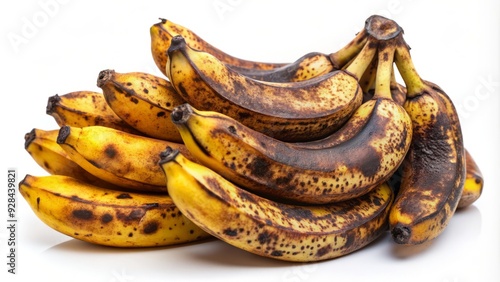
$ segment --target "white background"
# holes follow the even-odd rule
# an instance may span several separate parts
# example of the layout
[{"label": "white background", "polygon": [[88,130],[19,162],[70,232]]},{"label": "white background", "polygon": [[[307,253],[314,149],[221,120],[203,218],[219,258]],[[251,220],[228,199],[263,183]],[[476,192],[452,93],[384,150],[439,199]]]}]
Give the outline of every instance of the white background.
[{"label": "white background", "polygon": [[[485,177],[484,195],[472,206],[457,213],[444,233],[432,243],[414,247],[396,246],[387,235],[361,251],[334,260],[311,264],[294,264],[258,257],[217,241],[166,248],[130,250],[101,247],[74,240],[47,227],[36,217],[21,196],[17,195],[18,234],[17,275],[7,275],[7,240],[9,236],[6,227],[0,228],[0,271],[3,281],[19,281],[36,277],[37,281],[211,281],[361,281],[404,281],[453,282],[500,281],[500,206],[499,138],[500,120],[499,38],[500,14],[499,2],[495,0],[469,1],[416,1],[394,0],[366,1],[247,1],[243,0],[119,1],[30,0],[3,2],[0,10],[1,32],[1,67],[2,133],[1,158],[5,187],[7,168],[17,168],[19,180],[27,174],[45,175],[24,150],[24,135],[33,128],[50,129],[58,128],[55,121],[44,113],[48,96],[79,90],[99,90],[96,85],[98,71],[110,68],[119,72],[143,71],[161,75],[151,58],[149,27],[163,17],[188,27],[226,52],[242,58],[264,61],[291,62],[309,51],[333,52],[349,41],[363,26],[365,19],[375,13],[395,19],[404,29],[417,69],[423,78],[439,84],[452,98],[460,113],[466,148],[473,154]],[[6,187],[0,190],[0,213],[5,227],[7,218]]]}]

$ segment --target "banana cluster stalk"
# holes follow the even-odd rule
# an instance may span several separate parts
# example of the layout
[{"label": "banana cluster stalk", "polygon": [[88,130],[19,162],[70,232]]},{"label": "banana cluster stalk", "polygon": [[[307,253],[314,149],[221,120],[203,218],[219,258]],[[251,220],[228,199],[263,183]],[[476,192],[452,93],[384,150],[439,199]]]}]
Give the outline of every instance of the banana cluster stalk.
[{"label": "banana cluster stalk", "polygon": [[[309,262],[333,259],[359,250],[388,233],[396,244],[412,245],[432,241],[445,231],[456,210],[474,204],[483,192],[484,180],[478,165],[464,146],[460,123],[451,98],[437,85],[421,78],[416,71],[400,26],[392,20],[375,15],[367,19],[362,29],[343,47],[331,53],[309,52],[291,63],[261,62],[234,57],[205,41],[190,29],[164,19],[150,27],[151,51],[154,62],[166,77],[160,77],[144,72],[120,72],[107,68],[98,73],[97,85],[102,92],[78,91],[49,97],[45,112],[57,123],[57,128],[47,129],[34,128],[25,135],[25,151],[49,174],[38,176],[27,174],[18,187],[37,217],[51,228],[76,239],[100,245],[119,247],[147,247],[172,245],[214,238],[256,255],[285,261]],[[404,83],[397,82],[398,72]]]}]

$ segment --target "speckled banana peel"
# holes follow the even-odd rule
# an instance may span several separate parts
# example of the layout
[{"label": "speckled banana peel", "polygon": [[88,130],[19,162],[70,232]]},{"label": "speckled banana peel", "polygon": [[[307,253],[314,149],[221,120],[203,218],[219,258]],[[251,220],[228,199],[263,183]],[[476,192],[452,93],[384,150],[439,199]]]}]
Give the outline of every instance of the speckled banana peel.
[{"label": "speckled banana peel", "polygon": [[168,80],[145,72],[117,72],[110,69],[99,71],[97,82],[97,86],[102,90],[105,100],[109,106],[119,117],[133,128],[147,136],[159,139],[175,142],[180,142],[181,138],[176,128],[172,123],[169,117],[174,107],[184,103],[184,101],[172,86]]},{"label": "speckled banana peel", "polygon": [[398,168],[408,151],[412,137],[412,123],[404,108],[392,99],[390,84],[393,63],[390,44],[377,45],[375,41],[369,45],[380,58],[377,70],[377,85],[373,98],[359,107],[343,127],[331,135],[321,140],[301,143],[284,142],[254,130],[235,120],[218,112],[198,110],[187,104],[179,106],[171,115],[181,134],[185,145],[196,160],[217,172],[236,184],[257,194],[274,199],[309,204],[323,204],[342,201],[358,197],[368,192],[387,180]]},{"label": "speckled banana peel", "polygon": [[351,64],[344,70],[333,71],[321,76],[301,82],[268,82],[252,79],[228,67],[210,53],[200,51],[190,48],[182,37],[177,36],[172,39],[171,45],[168,50],[167,75],[173,86],[188,104],[198,109],[216,111],[229,116],[249,127],[279,140],[290,142],[301,142],[324,138],[341,127],[353,113],[362,104],[363,94],[358,80],[371,62],[377,50],[367,42]]},{"label": "speckled banana peel", "polygon": [[167,19],[160,18],[160,22],[154,24],[150,27],[151,47],[152,56],[156,64],[161,71],[165,73],[165,68],[167,60],[167,56],[166,52],[170,46],[172,38],[178,35],[180,35],[185,38],[191,48],[214,54],[218,59],[234,68],[253,70],[269,70],[286,65],[283,63],[272,63],[251,61],[235,57],[225,52],[209,43],[191,30],[179,24]]},{"label": "speckled banana peel", "polygon": [[76,239],[99,245],[118,247],[154,247],[179,244],[201,240],[210,236],[191,221],[184,217],[168,195],[152,195],[112,190],[105,189],[71,177],[61,175],[35,176],[27,174],[19,184],[19,191],[39,219],[55,230]]},{"label": "speckled banana peel", "polygon": [[72,160],[66,152],[57,142],[57,138],[59,133],[59,129],[54,129],[46,130],[38,128],[33,128],[31,131],[25,134],[25,149],[36,163],[47,172],[52,175],[60,175],[69,176],[86,182],[90,184],[113,189],[118,189],[120,188],[101,179],[96,177],[85,170]]},{"label": "speckled banana peel", "polygon": [[64,126],[82,127],[89,126],[104,126],[135,134],[141,135],[141,133],[132,127],[117,115],[107,103],[103,94],[95,91],[82,90],[80,91],[75,91],[60,95],[57,94],[49,97],[47,103],[46,112],[49,116],[53,117],[59,127]]},{"label": "speckled banana peel", "polygon": [[477,201],[481,196],[483,191],[484,183],[484,178],[482,173],[478,165],[469,151],[467,149],[465,150],[466,156],[466,176],[462,193],[457,208],[465,208],[471,205]]},{"label": "speckled banana peel", "polygon": [[159,159],[159,153],[169,146],[173,147],[189,154],[183,144],[147,137],[132,134],[106,127],[94,126],[80,128],[65,126],[60,128],[56,142],[63,148],[72,160],[93,175],[109,183],[135,191],[165,193],[166,191],[164,175],[157,163]]},{"label": "speckled banana peel", "polygon": [[413,139],[408,153],[402,165],[402,179],[399,193],[391,209],[390,218],[390,229],[395,242],[401,244],[419,244],[431,241],[440,235],[445,229],[457,208],[463,189],[466,176],[466,157],[459,119],[455,108],[449,96],[436,84],[423,80],[418,74],[412,61],[408,46],[401,37],[396,53],[395,61],[407,88],[407,97],[404,107],[412,119],[413,127]]},{"label": "speckled banana peel", "polygon": [[387,184],[383,183],[364,196],[341,203],[309,206],[284,204],[263,198],[238,187],[215,172],[186,158],[179,152],[169,148],[162,153],[160,164],[166,175],[168,192],[181,213],[211,235],[241,249],[257,255],[285,261],[308,262],[325,260],[349,254],[365,246],[387,231],[387,216],[393,197],[392,191]]}]

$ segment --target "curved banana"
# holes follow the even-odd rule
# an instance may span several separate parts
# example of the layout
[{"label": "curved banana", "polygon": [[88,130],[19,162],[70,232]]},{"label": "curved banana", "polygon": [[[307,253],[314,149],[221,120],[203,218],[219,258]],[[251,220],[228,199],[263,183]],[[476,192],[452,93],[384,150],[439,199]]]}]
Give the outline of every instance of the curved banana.
[{"label": "curved banana", "polygon": [[270,63],[251,61],[235,57],[230,55],[215,47],[187,28],[171,21],[160,18],[160,22],[155,24],[150,27],[151,47],[152,56],[159,69],[165,74],[165,69],[168,58],[166,51],[169,49],[172,38],[179,34],[183,36],[191,48],[210,53],[226,64],[239,69],[248,69],[269,70],[286,65],[283,63]]},{"label": "curved banana", "polygon": [[391,189],[385,183],[380,185],[369,193],[358,198],[339,203],[327,205],[301,206],[284,204],[260,197],[240,188],[206,167],[190,161],[177,151],[167,149],[162,154],[160,164],[166,175],[168,191],[174,202],[184,215],[210,234],[232,245],[257,255],[286,261],[307,262],[325,260],[349,254],[365,246],[387,231],[387,217],[393,196]]},{"label": "curved banana", "polygon": [[445,229],[456,209],[462,193],[466,173],[465,152],[459,119],[455,108],[449,97],[439,86],[421,79],[414,66],[409,52],[409,48],[401,37],[396,51],[395,62],[407,88],[407,97],[404,107],[411,117],[413,124],[413,140],[402,167],[402,179],[399,193],[391,209],[390,218],[390,230],[395,242],[401,244],[419,244],[432,240],[441,234]]},{"label": "curved banana", "polygon": [[280,83],[259,81],[247,77],[229,68],[209,53],[197,51],[187,46],[185,40],[179,36],[172,38],[172,43],[168,51],[169,59],[167,66],[167,74],[174,87],[187,103],[200,110],[216,111],[231,117],[251,128],[279,140],[293,142],[314,140],[322,138],[332,133],[345,123],[362,102],[363,94],[358,82],[358,79],[369,65],[376,51],[370,44],[366,43],[353,62],[344,70],[330,72],[322,76],[299,82]]},{"label": "curved banana", "polygon": [[131,190],[157,192],[166,192],[164,175],[157,163],[159,159],[159,153],[169,146],[176,148],[188,154],[184,145],[173,142],[135,135],[105,127],[95,126],[79,128],[75,127],[63,126],[59,131],[57,142],[67,153],[71,159],[88,172],[101,179],[121,187],[127,188]]},{"label": "curved banana", "polygon": [[55,175],[64,175],[79,179],[93,185],[114,189],[118,189],[118,187],[112,184],[106,182],[96,177],[85,170],[73,161],[66,152],[57,142],[57,138],[59,133],[59,129],[47,130],[35,128],[25,135],[25,149],[37,164],[50,174]]},{"label": "curved banana", "polygon": [[94,244],[117,247],[146,247],[171,245],[197,241],[211,236],[185,217],[184,217],[168,195],[152,195],[119,191],[101,188],[71,177],[59,175],[41,176],[33,176],[28,174],[19,184],[19,191],[39,219],[55,230],[71,237]]},{"label": "curved banana", "polygon": [[463,191],[458,204],[457,208],[464,208],[472,205],[475,201],[479,199],[482,194],[484,183],[484,179],[481,171],[478,165],[468,150],[465,150],[466,164],[466,176],[464,184]]},{"label": "curved banana", "polygon": [[170,113],[174,107],[185,102],[176,92],[169,81],[151,74],[140,72],[119,73],[108,69],[100,72],[98,76],[97,86],[102,89],[105,100],[113,111],[123,120],[131,126],[146,135],[155,138],[176,142],[181,142],[180,134],[169,118]]},{"label": "curved banana", "polygon": [[112,110],[107,103],[102,93],[91,91],[75,91],[62,95],[54,95],[49,97],[46,108],[46,113],[54,118],[56,122],[59,126],[68,126],[81,127],[98,125],[99,126],[104,126],[135,134],[142,134],[129,125]]},{"label": "curved banana", "polygon": [[[295,202],[317,204],[342,201],[363,195],[387,180],[401,164],[408,150],[412,136],[412,126],[410,118],[402,106],[391,100],[390,81],[393,62],[390,51],[383,48],[378,51],[380,58],[388,57],[392,59],[379,60],[377,72],[377,85],[374,97],[360,106],[354,114],[341,129],[330,136],[318,141],[298,143],[283,142],[249,128],[229,117],[216,112],[200,111],[187,104],[182,105],[175,109],[171,116],[174,122],[178,127],[185,145],[196,160],[214,170],[233,182],[260,195],[276,199],[284,199]],[[370,44],[373,48],[377,48],[375,44]]]}]

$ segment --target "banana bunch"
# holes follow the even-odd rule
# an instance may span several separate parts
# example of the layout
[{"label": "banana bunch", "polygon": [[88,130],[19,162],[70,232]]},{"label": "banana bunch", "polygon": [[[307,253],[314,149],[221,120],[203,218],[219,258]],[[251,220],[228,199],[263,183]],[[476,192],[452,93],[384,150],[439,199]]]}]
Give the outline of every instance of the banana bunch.
[{"label": "banana bunch", "polygon": [[[119,73],[111,68],[98,72],[97,85],[102,92],[78,91],[49,97],[45,112],[54,119],[59,128],[45,130],[36,128],[25,134],[25,150],[49,175],[36,176],[28,174],[18,185],[21,193],[38,217],[51,228],[74,238],[96,244],[119,247],[145,247],[171,245],[211,238],[218,239],[253,254],[285,261],[304,262],[327,260],[355,252],[389,232],[395,243],[410,245],[431,241],[443,233],[456,210],[473,204],[482,194],[484,180],[478,165],[464,146],[458,115],[450,97],[436,84],[423,79],[418,75],[400,26],[392,20],[375,15],[367,19],[363,28],[343,47],[329,54],[311,52],[290,63],[264,63],[234,57],[215,47],[187,28],[163,18],[150,28],[152,58],[165,77],[142,72]],[[397,73],[405,83],[397,82]]]}]

